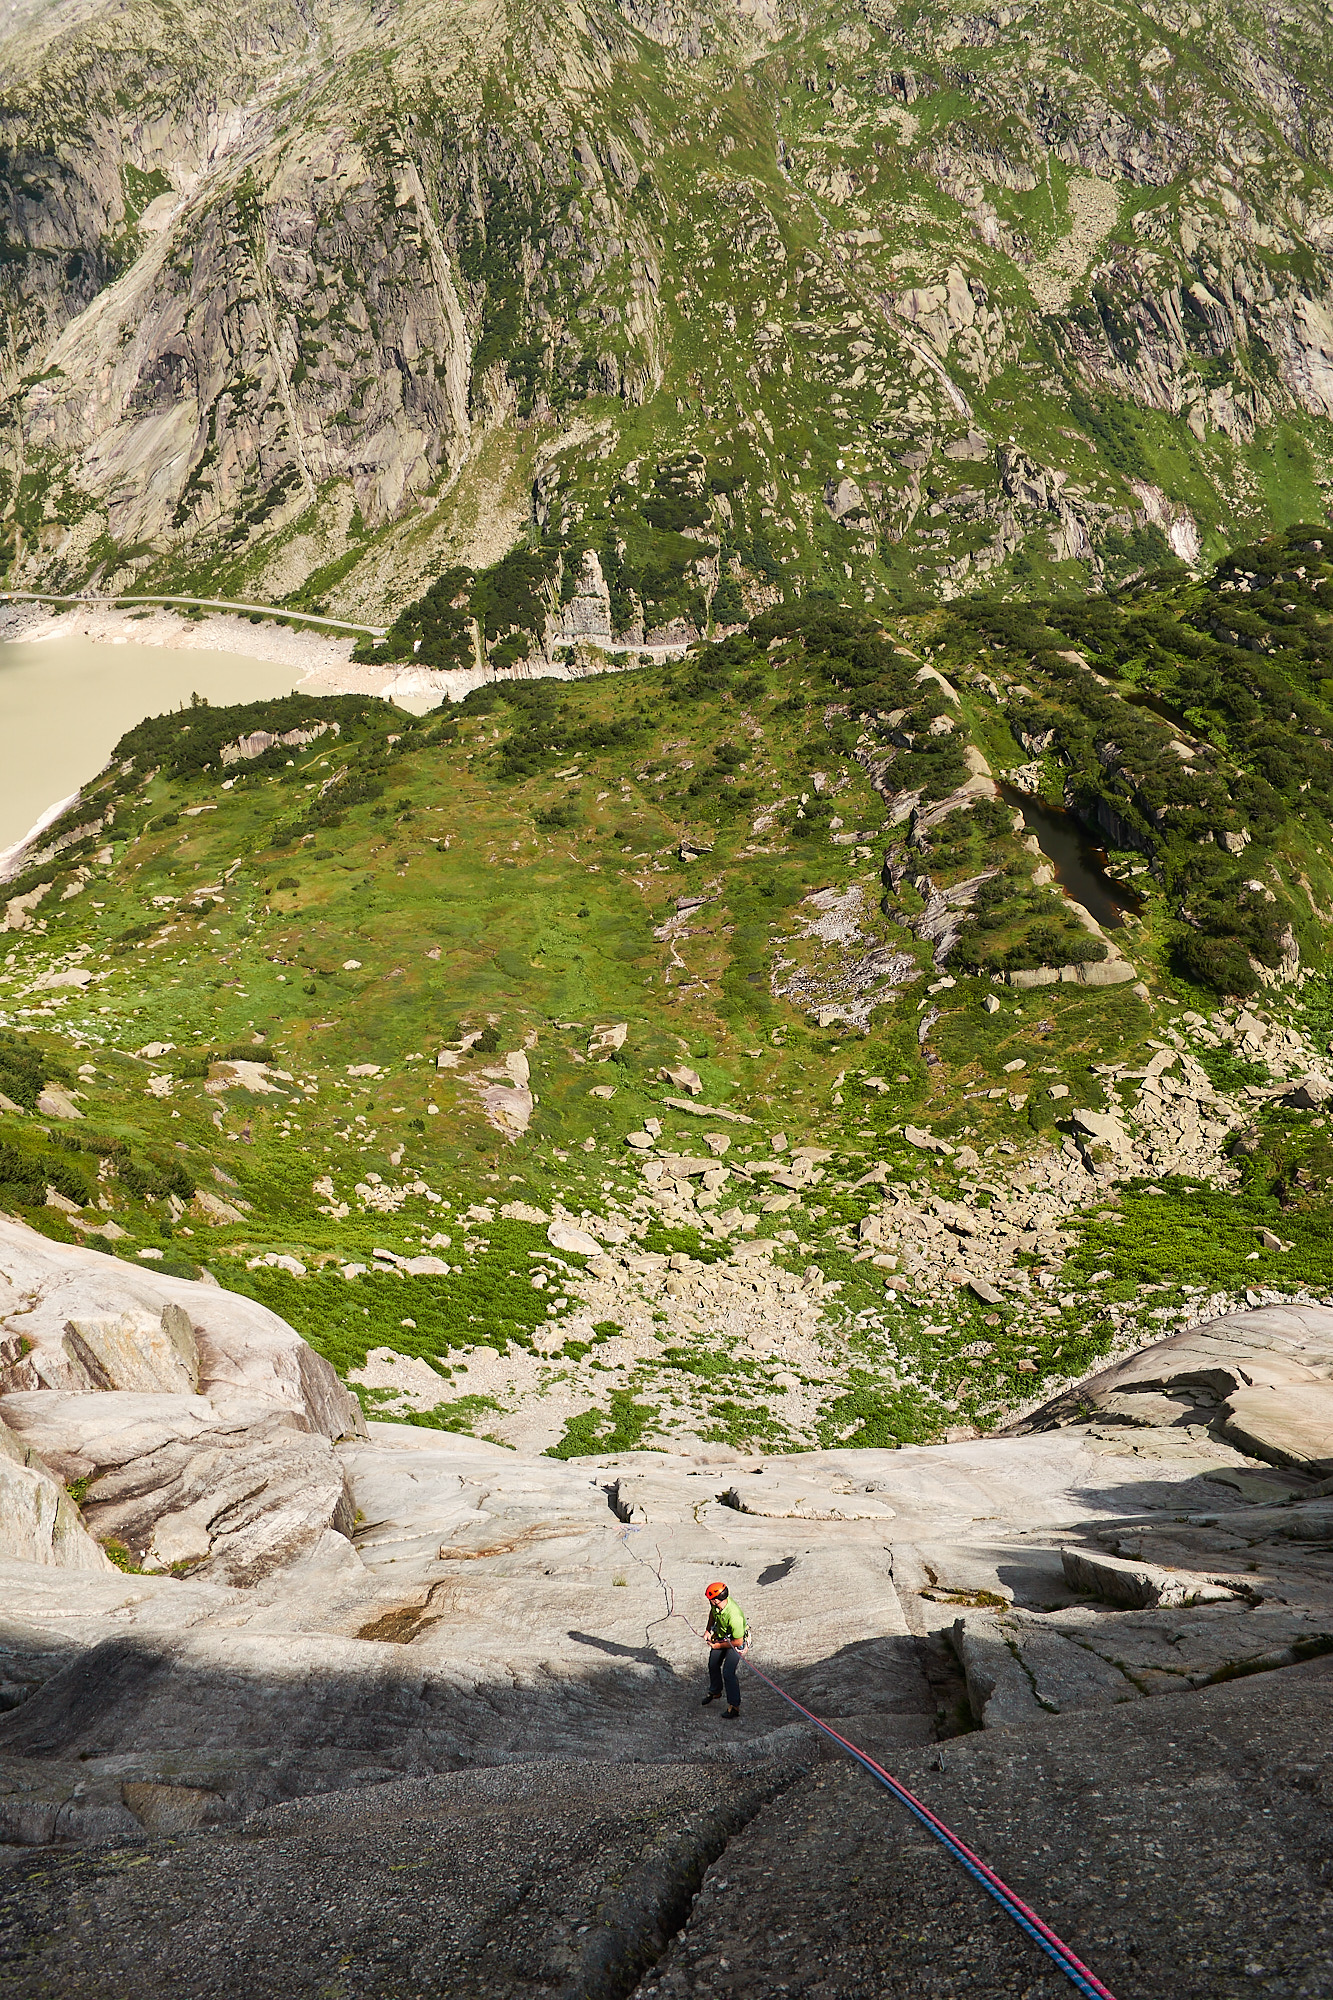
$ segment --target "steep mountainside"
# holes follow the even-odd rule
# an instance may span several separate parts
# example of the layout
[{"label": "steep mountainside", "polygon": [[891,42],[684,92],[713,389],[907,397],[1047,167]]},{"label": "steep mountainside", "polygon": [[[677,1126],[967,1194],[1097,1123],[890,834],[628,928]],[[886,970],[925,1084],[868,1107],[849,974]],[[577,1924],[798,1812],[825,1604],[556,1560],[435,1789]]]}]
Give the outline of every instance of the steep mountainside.
[{"label": "steep mountainside", "polygon": [[486,565],[528,532],[571,577],[593,549],[625,639],[736,621],[785,588],[834,587],[854,603],[967,590],[983,575],[1077,585],[1324,512],[1333,403],[1329,46],[1326,14],[1310,4],[890,8],[884,5],[505,5],[186,7],[25,4],[0,29],[1,532],[9,583],[197,589],[387,620],[453,560]]},{"label": "steep mountainside", "polygon": [[779,607],[681,662],[575,681],[501,680],[416,720],[368,697],[294,697],[235,711],[194,707],[141,724],[7,882],[0,1083],[0,1202],[57,1236],[251,1292],[282,1313],[378,1407],[564,1454],[690,1437],[743,1445],[880,1444],[993,1426],[1112,1349],[1246,1298],[1320,1295],[1331,1283],[1327,926],[1333,918],[1328,580],[1321,538],[1305,528],[1232,554],[1207,584],[1172,575],[1111,597],[969,602],[880,624],[822,603]]}]

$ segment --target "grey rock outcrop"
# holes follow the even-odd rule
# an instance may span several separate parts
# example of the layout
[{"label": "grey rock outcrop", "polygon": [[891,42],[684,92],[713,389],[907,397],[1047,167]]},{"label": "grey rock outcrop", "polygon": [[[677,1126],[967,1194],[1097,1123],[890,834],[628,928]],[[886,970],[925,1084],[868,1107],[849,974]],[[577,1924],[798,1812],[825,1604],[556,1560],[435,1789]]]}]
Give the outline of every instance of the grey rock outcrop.
[{"label": "grey rock outcrop", "polygon": [[1102,1415],[1123,1423],[1210,1425],[1244,1449],[1275,1464],[1318,1468],[1333,1464],[1333,1308],[1314,1304],[1287,1304],[1222,1315],[1135,1353],[1059,1396],[1009,1428],[1014,1435]]},{"label": "grey rock outcrop", "polygon": [[85,1518],[96,1537],[125,1546],[142,1569],[157,1570],[198,1565],[198,1576],[246,1588],[308,1554],[327,1532],[351,1536],[354,1514],[342,1467],[326,1437],[296,1431],[285,1414],[242,1427],[216,1426],[194,1441],[168,1443],[101,1474],[84,1505]]},{"label": "grey rock outcrop", "polygon": [[[85,1252],[42,1246],[56,1327],[110,1323],[115,1333],[89,1354],[108,1377],[134,1360],[173,1385],[148,1389],[25,1386],[0,1398],[11,1463],[72,1513],[89,1567],[62,1567],[55,1541],[0,1554],[0,1839],[19,1846],[173,1843],[146,1891],[114,1904],[158,1990],[211,1991],[182,1926],[165,1920],[173,1895],[213,1894],[231,1915],[233,1954],[216,1976],[264,1990],[303,1963],[325,1970],[331,1931],[303,1900],[312,1869],[328,1913],[328,1844],[437,1840],[473,1810],[487,1867],[530,1887],[499,1905],[465,1856],[406,1915],[379,1874],[358,1908],[423,1967],[469,1992],[509,1994],[518,1976],[573,1995],[622,1992],[659,1956],[644,1992],[688,1992],[670,1936],[684,1921],[702,1870],[793,1786],[821,1795],[820,1753],[767,1683],[745,1669],[742,1727],[708,1749],[725,1782],[679,1821],[680,1773],[698,1766],[704,1584],[723,1574],[752,1624],[751,1663],[870,1752],[900,1762],[972,1718],[1001,1769],[1013,1742],[1039,1758],[1051,1732],[1129,1726],[1154,1741],[1167,1708],[1174,1742],[1187,1726],[1163,1692],[1206,1702],[1233,1676],[1289,1683],[1333,1643],[1333,1590],[1311,1554],[1329,1534],[1330,1501],[1310,1464],[1271,1465],[1230,1432],[1228,1398],[1327,1387],[1332,1316],[1234,1315],[1144,1353],[1086,1386],[1093,1398],[1014,1435],[895,1450],[817,1450],[773,1458],[709,1446],[562,1461],[439,1431],[383,1423],[331,1437],[280,1322],[187,1315],[194,1350],[170,1312],[193,1294],[80,1298]],[[84,1945],[64,1915],[70,1881],[47,1853],[40,1876],[20,1872],[14,1922],[32,1940],[22,1977],[82,1979]],[[245,1908],[273,1905],[277,1855],[302,1857],[280,1944],[261,1964]],[[531,1886],[534,1832],[600,1828],[546,1890]],[[600,1241],[558,1216],[549,1234],[597,1264]],[[931,1220],[956,1239],[970,1212],[943,1202]],[[775,1159],[750,1165],[799,1180],[817,1167]],[[770,1268],[771,1245],[754,1243],[734,1267]],[[642,1862],[604,1874],[608,1842]],[[629,1796],[639,1800],[638,1833],[617,1832]],[[115,1547],[126,1572],[108,1568],[95,1537]],[[526,1939],[517,1972],[500,1947]]]},{"label": "grey rock outcrop", "polygon": [[612,629],[610,597],[599,559],[595,551],[589,549],[584,555],[573,593],[568,602],[562,605],[559,616],[548,636],[548,645],[584,642],[597,646],[611,645],[617,636]]},{"label": "grey rock outcrop", "polygon": [[53,1472],[0,1417],[0,1552],[21,1562],[75,1569],[107,1570],[112,1567],[86,1527],[73,1500]]},{"label": "grey rock outcrop", "polygon": [[0,1336],[13,1335],[13,1355],[0,1370],[0,1393],[41,1388],[81,1392],[111,1389],[188,1395],[198,1390],[222,1410],[230,1404],[274,1403],[299,1414],[327,1437],[365,1433],[357,1400],[340,1384],[334,1370],[272,1312],[256,1302],[217,1287],[163,1276],[97,1252],[54,1244],[23,1224],[0,1218]]},{"label": "grey rock outcrop", "polygon": [[1239,1593],[1202,1575],[1096,1553],[1066,1548],[1060,1552],[1066,1581],[1077,1591],[1132,1609],[1228,1601]]},{"label": "grey rock outcrop", "polygon": [[1333,1381],[1270,1383],[1234,1390],[1226,1400],[1226,1434],[1240,1447],[1273,1464],[1297,1466],[1326,1474],[1333,1473]]}]

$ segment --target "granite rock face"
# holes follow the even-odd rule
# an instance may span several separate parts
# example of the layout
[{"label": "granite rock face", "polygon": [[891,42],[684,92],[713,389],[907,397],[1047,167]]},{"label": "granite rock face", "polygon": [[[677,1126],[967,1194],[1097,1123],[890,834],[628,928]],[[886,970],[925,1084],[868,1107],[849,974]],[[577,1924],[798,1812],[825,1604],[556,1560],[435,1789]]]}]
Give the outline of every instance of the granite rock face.
[{"label": "granite rock face", "polygon": [[19,1562],[82,1569],[106,1569],[110,1564],[89,1533],[64,1485],[12,1429],[0,1418],[0,1547]]},{"label": "granite rock face", "polygon": [[[466,1993],[470,2000],[509,2000],[538,1993],[570,2000],[618,2000],[657,1957],[687,1914],[707,1868],[760,1807],[794,1780],[801,1767],[796,1745],[781,1754],[647,1767],[566,1761],[398,1781],[261,1813],[242,1833],[191,1834],[195,1795],[178,1788],[177,1825],[164,1817],[171,1802],[135,1787],[135,1803],[156,1843],[135,1826],[116,1852],[69,1863],[41,1881],[23,1871],[12,1877],[5,1918],[18,1961],[6,1975],[14,1995],[61,1989],[130,2000],[165,1995],[224,2000],[238,1992],[276,1996],[329,1987],[359,1993]],[[96,1938],[78,1925],[89,1898],[102,1914]],[[164,1861],[161,1867],[125,1868],[141,1856]],[[193,1919],[202,1907],[210,1911],[206,1936]]]},{"label": "granite rock face", "polygon": [[259,1303],[215,1287],[156,1274],[95,1252],[52,1243],[25,1225],[0,1217],[0,1394],[41,1389],[83,1393],[111,1390],[188,1396],[199,1391],[219,1408],[278,1404],[330,1438],[365,1433],[359,1405],[338,1380],[333,1368],[273,1313]]},{"label": "granite rock face", "polygon": [[1243,1448],[1273,1464],[1333,1470],[1333,1308],[1314,1304],[1282,1304],[1218,1316],[1129,1356],[1058,1397],[1009,1428],[1012,1434],[1023,1434],[1099,1414],[1125,1424],[1213,1425]]},{"label": "granite rock face", "polygon": [[[1080,1409],[1048,1411],[1022,1434],[895,1450],[826,1450],[766,1459],[720,1448],[557,1461],[442,1432],[382,1423],[329,1435],[330,1389],[301,1403],[296,1337],[271,1318],[211,1319],[191,1287],[80,1299],[84,1254],[47,1245],[48,1287],[67,1320],[131,1328],[99,1350],[105,1370],[139,1355],[179,1388],[23,1387],[0,1398],[6,1466],[42,1486],[49,1526],[24,1543],[12,1505],[0,1578],[0,1840],[88,1855],[11,1876],[20,1993],[62,1983],[89,1992],[289,1991],[351,1949],[358,1993],[402,1993],[441,1979],[458,1991],[616,1994],[701,1992],[715,1903],[751,1841],[792,1910],[791,1991],[922,1991],[907,1970],[878,1973],[860,1919],[836,1946],[803,1884],[802,1835],[771,1859],[769,1813],[841,1814],[824,1869],[864,1849],[868,1810],[763,1675],[876,1756],[976,1771],[950,1803],[989,1851],[1030,1870],[996,1801],[1024,1759],[1052,1772],[1051,1824],[1073,1812],[1080,1754],[1094,1777],[1119,1754],[1133,1773],[1166,1730],[1232,1751],[1193,1712],[1306,1718],[1308,1677],[1333,1648],[1332,1507],[1314,1463],[1256,1455],[1236,1435],[1229,1397],[1327,1386],[1333,1313],[1231,1315],[1163,1343],[1087,1384]],[[739,1723],[703,1713],[705,1584],[723,1577],[752,1629]],[[226,1950],[205,1969],[173,1913],[200,1894],[227,1909]],[[736,1993],[778,1990],[747,1913],[739,1925]],[[114,1914],[115,1949],[93,1965],[80,1924],[86,1894]],[[1017,1973],[1014,1942],[987,1935],[972,1954],[995,1992]],[[1236,1838],[1300,1885],[1279,1830],[1247,1826]],[[533,1857],[560,1824],[572,1862],[540,1887]],[[456,1859],[408,1896],[392,1876],[447,1848]],[[123,1864],[157,1840],[172,1843],[150,1885]],[[1111,1868],[1115,1826],[1099,1813],[1081,1837]],[[942,1893],[970,1938],[971,1888],[948,1877]],[[1115,1958],[1101,1894],[1087,1902],[1090,1939]],[[910,1838],[891,1832],[894,1882],[917,1867]],[[69,1355],[44,1304],[41,1353]],[[1307,1749],[1284,1737],[1277,1750],[1303,1771]],[[871,1878],[859,1858],[836,1902]]]},{"label": "granite rock face", "polygon": [[350,1536],[354,1514],[340,1465],[327,1438],[294,1430],[285,1414],[254,1425],[213,1427],[196,1441],[166,1443],[123,1466],[103,1473],[85,1504],[85,1518],[96,1537],[125,1546],[142,1568],[160,1571],[188,1563],[197,1574],[246,1587],[294,1562],[329,1532]]},{"label": "granite rock face", "polygon": [[[139,1565],[166,1570],[186,1563],[250,1582],[306,1552],[328,1532],[343,1547],[353,1516],[331,1439],[365,1433],[360,1409],[328,1364],[267,1308],[215,1287],[161,1277],[89,1251],[51,1243],[23,1225],[0,1220],[0,1552],[19,1561],[100,1569],[109,1566],[99,1543],[111,1544]],[[64,1483],[97,1484],[82,1515]]]},{"label": "granite rock face", "polygon": [[[1321,1993],[1327,1987],[1327,1871],[1333,1852],[1329,1783],[1333,1770],[1333,1672],[1322,1663],[1207,1690],[1186,1702],[1152,1703],[1049,1718],[1034,1729],[971,1736],[898,1759],[894,1772],[1056,1931],[1120,2000],[1218,2000],[1257,1991]],[[720,1990],[741,2000],[783,1992],[809,2000],[851,2000],[862,1995],[1064,2000],[1068,1982],[916,1824],[861,1772],[823,1768],[764,1807],[708,1873],[689,1922],[636,1992],[641,2000],[699,2000]]]},{"label": "granite rock face", "polygon": [[[1203,533],[1188,504],[1154,484],[1141,450],[1099,451],[1094,396],[1153,414],[1236,531],[1267,510],[1256,486],[1220,474],[1217,455],[1262,452],[1289,422],[1316,439],[1333,412],[1333,342],[1322,140],[1330,115],[1319,44],[1289,7],[1262,38],[1236,7],[1191,30],[1189,86],[1154,14],[1133,8],[1114,26],[1067,7],[1033,24],[950,13],[914,22],[874,5],[847,23],[707,0],[672,7],[468,8],[437,0],[393,19],[351,9],[135,3],[10,14],[3,43],[5,394],[3,546],[16,583],[156,583],[203,565],[267,603],[303,587],[353,618],[398,608],[467,544],[493,561],[532,523],[561,533],[643,453],[633,412],[662,394],[660,446],[668,454],[727,452],[739,424],[767,463],[707,508],[719,534],[761,502],[812,574],[820,529],[868,577],[883,537],[941,553],[940,588],[962,589],[1024,548],[1098,573],[1127,535],[1194,561]],[[698,632],[694,609],[617,599],[582,563],[561,621],[566,642],[672,643]],[[795,445],[814,411],[823,426],[875,421],[887,448],[841,478]],[[692,559],[691,584],[730,619],[767,573],[711,546]],[[754,113],[736,125],[716,67],[722,50]],[[1014,363],[1036,376],[1020,398],[991,396]],[[39,464],[48,489],[35,507],[16,489]],[[1013,198],[1049,188],[1040,226]],[[764,165],[742,176],[733,156],[742,144]],[[550,426],[534,467],[525,462],[534,429]]]}]

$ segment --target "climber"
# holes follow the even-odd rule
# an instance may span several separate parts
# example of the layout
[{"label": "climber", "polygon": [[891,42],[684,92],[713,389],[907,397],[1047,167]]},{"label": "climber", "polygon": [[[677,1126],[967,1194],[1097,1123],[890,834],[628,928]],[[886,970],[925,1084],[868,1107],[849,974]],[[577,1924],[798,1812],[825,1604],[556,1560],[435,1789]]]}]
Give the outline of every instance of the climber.
[{"label": "climber", "polygon": [[705,1708],[722,1697],[724,1681],[728,1705],[724,1713],[724,1719],[737,1719],[740,1714],[740,1695],[737,1671],[737,1656],[745,1650],[748,1631],[746,1619],[739,1605],[730,1600],[728,1588],[724,1582],[716,1581],[707,1586],[705,1594],[711,1605],[706,1634],[710,1648],[709,1665],[710,1691],[702,1703]]}]

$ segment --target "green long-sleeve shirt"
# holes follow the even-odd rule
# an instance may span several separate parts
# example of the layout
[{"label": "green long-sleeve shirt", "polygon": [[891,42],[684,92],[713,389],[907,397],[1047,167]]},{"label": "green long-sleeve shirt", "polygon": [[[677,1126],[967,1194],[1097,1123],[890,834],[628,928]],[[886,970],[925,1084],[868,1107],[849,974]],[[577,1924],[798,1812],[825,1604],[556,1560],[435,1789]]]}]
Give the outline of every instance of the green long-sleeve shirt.
[{"label": "green long-sleeve shirt", "polygon": [[739,1645],[745,1638],[747,1627],[745,1616],[739,1605],[730,1598],[712,1607],[707,1628],[709,1638],[713,1640],[727,1640]]}]

